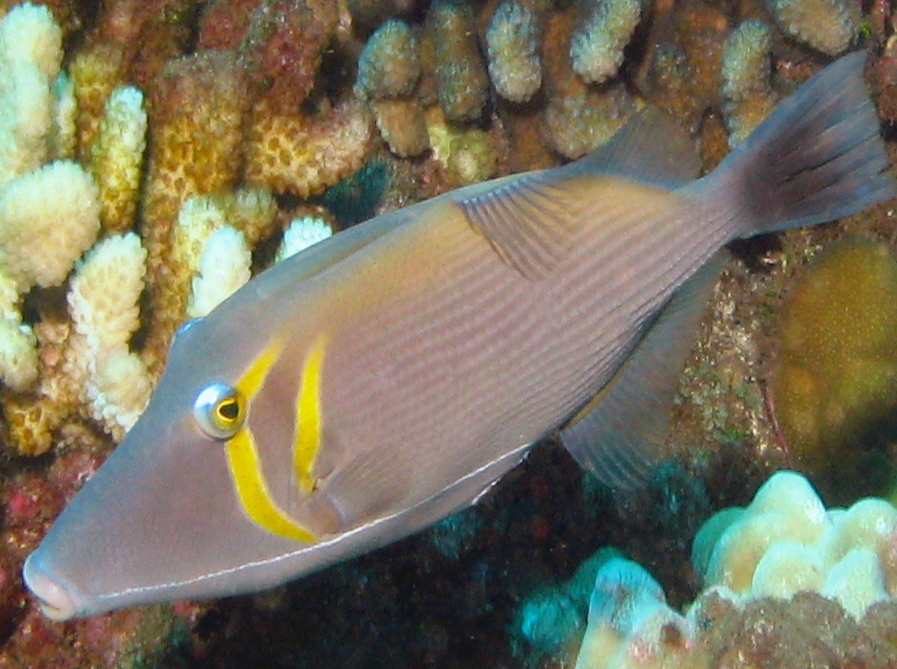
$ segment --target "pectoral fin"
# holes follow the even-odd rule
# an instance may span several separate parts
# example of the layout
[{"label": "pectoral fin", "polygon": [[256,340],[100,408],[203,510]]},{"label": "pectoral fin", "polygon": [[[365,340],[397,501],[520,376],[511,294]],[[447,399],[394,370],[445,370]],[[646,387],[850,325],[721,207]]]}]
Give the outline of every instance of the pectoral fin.
[{"label": "pectoral fin", "polygon": [[581,466],[587,469],[608,486],[620,489],[631,489],[644,484],[651,475],[667,434],[670,414],[678,388],[680,375],[711,292],[727,256],[726,252],[721,252],[678,289],[624,364],[598,395],[578,412],[560,434],[561,441]]}]

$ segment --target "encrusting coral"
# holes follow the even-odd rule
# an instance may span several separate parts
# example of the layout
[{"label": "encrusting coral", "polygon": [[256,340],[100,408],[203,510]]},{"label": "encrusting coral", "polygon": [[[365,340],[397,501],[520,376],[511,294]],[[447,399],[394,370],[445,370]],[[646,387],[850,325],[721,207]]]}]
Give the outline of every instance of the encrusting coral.
[{"label": "encrusting coral", "polygon": [[825,492],[836,496],[855,485],[882,487],[889,474],[884,451],[892,413],[897,405],[897,261],[886,246],[866,239],[849,239],[835,245],[819,256],[809,267],[788,298],[781,320],[780,348],[771,386],[776,414],[787,446],[801,466],[808,469]]}]

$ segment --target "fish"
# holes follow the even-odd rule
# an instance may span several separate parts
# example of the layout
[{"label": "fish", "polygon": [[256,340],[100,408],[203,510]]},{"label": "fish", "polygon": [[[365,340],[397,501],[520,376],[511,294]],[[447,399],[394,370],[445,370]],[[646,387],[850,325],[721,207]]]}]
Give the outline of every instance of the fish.
[{"label": "fish", "polygon": [[474,185],[370,219],[262,272],[205,317],[184,323],[173,339],[165,368],[145,413],[64,510],[23,566],[24,580],[49,619],[64,620],[147,603],[230,596],[270,588],[398,540],[477,502],[545,436],[555,434],[580,464],[607,485],[626,491],[646,485],[660,456],[678,381],[693,336],[731,241],[841,218],[897,194],[863,72],[865,55],[855,52],[830,64],[791,95],[712,171],[702,177],[694,142],[671,118],[649,107],[635,116],[609,142],[575,162]]}]

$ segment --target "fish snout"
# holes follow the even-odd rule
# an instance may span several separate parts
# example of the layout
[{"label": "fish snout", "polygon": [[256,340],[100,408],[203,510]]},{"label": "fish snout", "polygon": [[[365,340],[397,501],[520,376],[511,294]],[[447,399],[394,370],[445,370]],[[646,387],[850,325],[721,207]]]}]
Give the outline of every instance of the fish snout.
[{"label": "fish snout", "polygon": [[59,583],[46,573],[35,554],[31,554],[27,559],[23,568],[23,576],[26,585],[39,601],[43,614],[54,621],[63,621],[71,619],[78,613],[74,598],[68,589]]}]

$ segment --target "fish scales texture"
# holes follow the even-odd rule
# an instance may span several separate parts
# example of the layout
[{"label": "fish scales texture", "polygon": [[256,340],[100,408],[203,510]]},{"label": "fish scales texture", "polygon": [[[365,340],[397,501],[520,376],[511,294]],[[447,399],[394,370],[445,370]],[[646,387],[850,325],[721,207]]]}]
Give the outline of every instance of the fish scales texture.
[{"label": "fish scales texture", "polygon": [[207,316],[181,328],[150,406],[119,447],[70,504],[25,565],[25,580],[51,618],[66,619],[142,603],[253,592],[293,579],[406,536],[478,500],[542,438],[555,430],[578,462],[611,486],[630,487],[642,484],[656,459],[688,344],[721,263],[720,249],[732,239],[836,218],[893,196],[896,190],[862,74],[864,56],[854,53],[826,68],[784,103],[712,173],[695,181],[694,147],[657,112],[645,111],[595,154],[565,166],[470,187],[369,221],[305,251],[258,276]]}]

